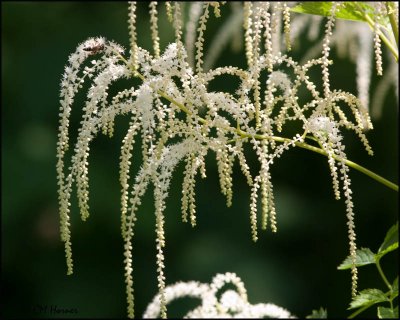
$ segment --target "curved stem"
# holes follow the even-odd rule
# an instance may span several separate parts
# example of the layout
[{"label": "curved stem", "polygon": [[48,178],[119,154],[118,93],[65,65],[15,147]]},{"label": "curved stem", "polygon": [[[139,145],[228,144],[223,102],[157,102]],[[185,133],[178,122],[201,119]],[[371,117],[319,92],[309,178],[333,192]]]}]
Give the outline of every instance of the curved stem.
[{"label": "curved stem", "polygon": [[[376,30],[378,34],[381,39],[392,53],[397,63],[398,61],[398,50],[390,41],[383,33],[378,27],[375,26],[375,23],[369,15],[363,11],[363,9],[356,3],[360,10],[364,15],[364,17],[366,20],[372,31],[373,31],[377,28],[377,30]],[[398,38],[394,37],[396,38],[398,42]],[[393,29],[393,24],[392,27]]]},{"label": "curved stem", "polygon": [[376,266],[379,272],[379,273],[381,276],[386,285],[389,289],[391,291],[392,291],[392,287],[388,280],[387,279],[380,265],[380,263],[379,259],[376,259]]},{"label": "curved stem", "polygon": [[[338,161],[344,161],[346,165],[363,173],[386,186],[398,192],[398,185],[395,184],[373,172],[361,166],[356,163],[346,159],[343,159],[333,154],[333,158]],[[268,139],[273,140],[279,142],[291,142],[291,139],[280,137],[271,136],[253,135],[248,134],[241,130],[236,129],[235,131],[243,138],[253,138],[261,140]],[[325,156],[329,155],[322,149],[308,144],[303,142],[295,142],[296,146],[318,153]]]},{"label": "curved stem", "polygon": [[348,317],[348,319],[352,319],[353,318],[364,311],[369,308],[373,305],[375,304],[375,302],[371,302],[373,303],[370,303],[359,309],[353,313]]},{"label": "curved stem", "polygon": [[[397,192],[398,192],[399,188],[398,185],[395,184],[373,172],[360,165],[356,163],[346,159],[345,161],[344,159],[345,164],[350,167],[361,172],[382,184],[388,187]],[[298,143],[294,143],[299,147],[313,151],[321,154],[325,156],[329,155],[323,150],[319,148],[314,147],[304,143],[296,142]],[[344,160],[337,156],[333,155],[333,158],[338,161],[341,161]]]},{"label": "curved stem", "polygon": [[392,189],[397,192],[398,192],[399,188],[398,185],[397,185],[369,170],[349,160],[345,160],[346,164],[354,169],[355,169],[365,174],[379,182],[388,187]]},{"label": "curved stem", "polygon": [[[342,161],[348,166],[361,172],[377,181],[382,184],[398,192],[398,185],[395,184],[373,172],[349,160],[341,158],[333,154],[333,158],[337,161]],[[263,140],[267,139],[272,140],[279,142],[291,142],[292,140],[288,138],[273,136],[268,136],[256,134],[252,135],[238,128],[226,127],[222,129],[225,129],[232,132],[238,134],[242,138],[253,138],[259,140]],[[180,103],[171,97],[161,90],[157,90],[158,94],[176,106],[182,111],[189,115],[192,115],[192,113],[184,104]],[[318,153],[325,156],[329,155],[322,149],[308,144],[304,142],[295,142],[295,146],[305,149]],[[132,70],[133,74],[138,77],[143,81],[146,81],[145,77],[136,70]],[[207,120],[199,116],[197,116],[198,121],[203,124],[207,124]],[[118,53],[118,54],[123,62],[130,66],[128,62],[123,56]]]},{"label": "curved stem", "polygon": [[393,8],[392,6],[394,5],[389,2],[386,2],[387,11],[391,13],[389,13],[389,18],[392,29],[397,46],[399,45],[398,40],[399,42],[399,36],[398,29],[397,18],[394,13]]}]

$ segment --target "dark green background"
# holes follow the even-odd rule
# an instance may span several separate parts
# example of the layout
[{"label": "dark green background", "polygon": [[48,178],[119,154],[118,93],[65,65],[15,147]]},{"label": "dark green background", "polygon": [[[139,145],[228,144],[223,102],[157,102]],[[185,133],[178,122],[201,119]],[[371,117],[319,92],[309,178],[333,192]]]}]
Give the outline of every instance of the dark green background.
[{"label": "dark green background", "polygon": [[[52,313],[51,308],[77,309],[71,317],[110,318],[125,317],[126,311],[119,199],[118,162],[121,141],[127,126],[125,119],[118,119],[114,139],[100,136],[94,141],[90,158],[90,196],[91,218],[85,223],[80,221],[76,203],[72,207],[72,234],[75,274],[66,277],[64,250],[58,234],[59,230],[55,158],[59,105],[59,82],[69,55],[79,43],[91,36],[103,36],[128,47],[127,4],[120,2],[92,2],[88,3],[2,2],[2,316],[8,318],[54,318],[67,316]],[[166,212],[166,269],[167,283],[192,280],[209,282],[216,273],[235,272],[245,283],[251,303],[271,302],[286,308],[299,317],[304,317],[316,308],[325,307],[331,317],[343,317],[349,314],[346,310],[350,297],[350,272],[335,269],[348,253],[347,233],[344,202],[334,200],[327,161],[321,156],[304,150],[294,149],[285,154],[272,169],[277,211],[278,233],[261,232],[257,244],[251,241],[249,218],[249,189],[236,164],[234,171],[234,199],[232,208],[226,208],[224,198],[219,190],[215,156],[210,154],[207,164],[207,180],[198,180],[196,187],[198,222],[196,229],[180,222],[181,166],[173,182]],[[397,193],[356,171],[351,170],[358,239],[358,246],[377,250],[387,230],[397,219],[398,206]],[[350,159],[397,183],[398,179],[398,109],[395,96],[392,89],[386,100],[382,119],[374,122],[375,129],[367,134],[376,156],[369,158],[355,135],[346,135],[346,149]],[[139,317],[156,292],[155,240],[152,192],[146,192],[146,200],[139,211],[133,250],[136,313]],[[355,66],[346,60],[338,60],[332,69],[331,88],[355,91],[354,76]],[[386,289],[373,266],[359,270],[359,288],[376,287]],[[139,45],[150,49],[148,15],[142,7],[139,13]],[[399,263],[395,254],[383,259],[383,266],[392,281]],[[76,103],[71,124],[72,142],[76,136],[82,104]],[[162,18],[162,48],[171,40],[172,30]],[[243,57],[226,50],[220,62],[237,65],[235,59]],[[186,310],[175,302],[170,309],[170,316],[182,316]],[[257,168],[256,159],[250,159],[250,166]],[[374,73],[373,87],[377,84]],[[210,24],[209,35],[214,32]]]}]

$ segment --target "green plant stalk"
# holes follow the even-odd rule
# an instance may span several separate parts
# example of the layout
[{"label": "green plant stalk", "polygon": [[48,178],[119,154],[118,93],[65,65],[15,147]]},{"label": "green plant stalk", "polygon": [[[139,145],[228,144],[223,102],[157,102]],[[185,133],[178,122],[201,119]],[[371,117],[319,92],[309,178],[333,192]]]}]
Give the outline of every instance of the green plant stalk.
[{"label": "green plant stalk", "polygon": [[392,291],[392,287],[388,280],[387,279],[380,265],[380,259],[376,259],[376,266],[378,270],[378,271],[386,285],[389,289],[391,291]]},{"label": "green plant stalk", "polygon": [[396,61],[397,63],[398,61],[398,52],[396,48],[393,45],[387,38],[379,29],[378,32],[378,33],[381,39],[392,53]]},{"label": "green plant stalk", "polygon": [[393,303],[391,299],[390,302],[389,300],[391,310],[393,311]]},{"label": "green plant stalk", "polygon": [[397,46],[398,46],[399,35],[398,30],[398,26],[396,17],[393,10],[392,5],[390,2],[386,2],[386,7],[389,13],[389,18],[394,36]]},{"label": "green plant stalk", "polygon": [[[399,188],[398,185],[395,184],[386,179],[358,164],[349,160],[345,159],[344,163],[348,166],[359,171],[375,180],[397,192],[398,192]],[[296,142],[295,144],[299,147],[313,151],[321,154],[325,156],[329,155],[323,150],[322,149],[311,146],[305,143]],[[343,159],[333,154],[333,158],[338,161],[343,161]]]},{"label": "green plant stalk", "polygon": [[[398,192],[398,185],[395,184],[373,172],[349,160],[341,158],[333,154],[333,158],[338,161],[342,161],[348,166],[361,172],[377,181],[382,184]],[[225,129],[229,131],[237,133],[241,138],[253,138],[258,140],[262,140],[266,139],[273,140],[279,142],[291,142],[292,140],[287,138],[281,137],[271,136],[267,136],[255,134],[256,135],[251,135],[244,131],[239,128],[226,127]],[[192,115],[192,112],[185,106],[172,98],[165,93],[161,90],[157,90],[158,94],[176,106],[181,110],[187,114]],[[315,147],[303,142],[295,142],[295,145],[301,148],[309,150],[320,154],[325,156],[329,156],[323,149]],[[143,81],[145,81],[145,77],[132,67],[126,59],[119,53],[115,51],[115,52],[125,64],[131,67],[134,76],[138,77]],[[207,120],[203,118],[198,116],[198,121],[203,124],[207,124]]]},{"label": "green plant stalk", "polygon": [[348,319],[351,319],[355,317],[359,314],[361,313],[375,304],[374,302],[369,304],[368,304],[361,308],[356,311],[349,316]]},{"label": "green plant stalk", "polygon": [[[378,28],[377,32],[379,36],[392,53],[397,63],[398,61],[398,51],[382,32]],[[375,24],[374,22],[368,14],[364,12],[362,8],[357,4],[357,5],[359,8],[360,12],[362,12],[366,20],[372,31],[375,31]],[[397,38],[395,37],[398,42],[398,35],[397,33]],[[392,27],[393,29],[393,24]]]}]

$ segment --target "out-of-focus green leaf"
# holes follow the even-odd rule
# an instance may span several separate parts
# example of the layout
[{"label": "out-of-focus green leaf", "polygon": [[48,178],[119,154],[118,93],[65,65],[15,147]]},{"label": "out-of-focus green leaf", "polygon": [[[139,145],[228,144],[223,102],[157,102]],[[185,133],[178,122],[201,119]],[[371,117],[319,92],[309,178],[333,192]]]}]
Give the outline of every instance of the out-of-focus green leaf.
[{"label": "out-of-focus green leaf", "polygon": [[327,310],[321,307],[319,310],[313,310],[311,315],[309,315],[305,318],[310,319],[327,319]]},{"label": "out-of-focus green leaf", "polygon": [[378,318],[383,319],[399,318],[398,317],[398,307],[392,310],[391,308],[379,307],[378,308]]},{"label": "out-of-focus green leaf", "polygon": [[[367,22],[365,14],[369,16],[373,21],[377,20],[377,22],[385,26],[389,25],[389,20],[387,16],[383,16],[381,15],[377,16],[373,7],[369,5],[364,2],[352,2],[343,2],[337,11],[335,17],[339,19],[355,21]],[[290,9],[292,12],[310,14],[324,16],[330,16],[331,14],[332,2],[303,2]]]},{"label": "out-of-focus green leaf", "polygon": [[[354,3],[356,2],[344,2],[343,4],[336,13],[336,18],[343,19],[347,20],[360,21],[366,22],[364,15],[360,10],[362,8],[363,12],[370,13],[374,12],[374,9],[370,6],[362,2]],[[331,14],[332,2],[304,2],[292,8],[291,7],[291,11],[299,13],[314,14],[312,15],[330,16]]]},{"label": "out-of-focus green leaf", "polygon": [[378,289],[365,289],[367,290],[362,290],[359,294],[354,297],[350,304],[350,307],[347,309],[353,309],[358,308],[364,306],[368,304],[375,304],[381,302],[388,301],[388,299],[382,291]]},{"label": "out-of-focus green leaf", "polygon": [[378,256],[381,257],[388,253],[389,252],[397,249],[398,247],[399,238],[398,229],[398,221],[396,224],[391,227],[387,233],[383,242],[378,251]]},{"label": "out-of-focus green leaf", "polygon": [[332,5],[331,2],[303,2],[290,9],[292,12],[309,14],[325,16],[329,16],[330,14],[331,9]]},{"label": "out-of-focus green leaf", "polygon": [[[357,267],[375,263],[375,254],[368,248],[361,248],[356,251],[356,265]],[[343,270],[348,269],[352,267],[352,260],[351,256],[348,256],[338,267],[339,270]]]}]

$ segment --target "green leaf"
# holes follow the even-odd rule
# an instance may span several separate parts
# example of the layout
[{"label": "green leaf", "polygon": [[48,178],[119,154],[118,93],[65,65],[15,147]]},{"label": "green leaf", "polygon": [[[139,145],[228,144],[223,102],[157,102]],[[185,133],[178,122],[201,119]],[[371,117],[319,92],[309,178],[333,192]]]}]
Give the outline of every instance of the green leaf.
[{"label": "green leaf", "polygon": [[383,319],[399,318],[398,317],[398,307],[397,307],[394,309],[382,307],[378,307],[378,318]]},{"label": "green leaf", "polygon": [[290,9],[292,12],[309,14],[325,16],[329,16],[330,14],[331,9],[332,5],[331,2],[303,2]]},{"label": "green leaf", "polygon": [[397,249],[398,247],[399,238],[398,229],[398,221],[396,224],[391,227],[387,233],[383,242],[378,251],[378,255],[380,259],[382,257],[389,252]]},{"label": "green leaf", "polygon": [[[366,22],[363,12],[369,14],[373,14],[375,10],[370,6],[362,2],[344,2],[343,4],[336,13],[336,18],[347,20],[360,21]],[[302,3],[290,9],[293,12],[309,14],[324,16],[330,16],[331,14],[332,2],[302,2]],[[360,9],[363,11],[361,12]]]},{"label": "green leaf", "polygon": [[[375,254],[368,248],[361,248],[356,251],[356,266],[358,267],[370,264],[374,264],[375,262]],[[353,264],[352,261],[352,257],[348,256],[338,267],[339,270],[343,270],[351,268]]]},{"label": "green leaf", "polygon": [[305,318],[310,319],[327,319],[327,310],[321,307],[319,310],[313,310],[311,315],[309,315]]},{"label": "green leaf", "polygon": [[[380,24],[387,27],[390,23],[388,17],[383,15],[376,15],[374,8],[364,2],[352,2],[343,2],[339,9],[336,13],[336,18],[346,20],[356,21],[367,22],[366,15],[370,17],[372,21],[376,21]],[[323,16],[327,17],[331,15],[332,2],[303,2],[298,5],[290,9],[292,12],[310,14]]]},{"label": "green leaf", "polygon": [[389,300],[381,290],[377,289],[365,289],[367,290],[362,290],[359,294],[354,297],[350,304],[350,307],[347,309],[353,309],[361,307],[367,305],[372,305],[380,302],[389,301]]}]

